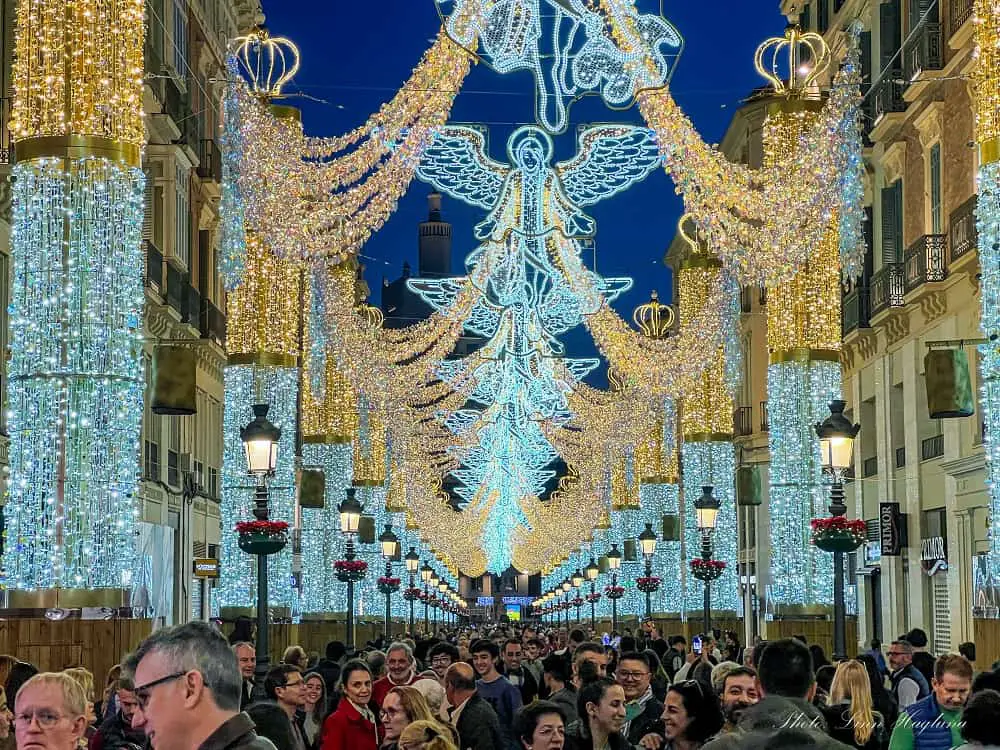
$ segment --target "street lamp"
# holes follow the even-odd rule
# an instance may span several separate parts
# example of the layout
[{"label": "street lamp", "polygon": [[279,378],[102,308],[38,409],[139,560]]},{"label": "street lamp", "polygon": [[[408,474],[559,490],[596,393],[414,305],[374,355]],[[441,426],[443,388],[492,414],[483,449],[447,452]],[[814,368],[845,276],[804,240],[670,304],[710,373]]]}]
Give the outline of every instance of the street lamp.
[{"label": "street lamp", "polygon": [[[441,624],[444,625],[446,621],[444,608],[446,596],[445,595],[449,588],[448,582],[440,581],[438,585],[438,591],[440,592],[439,607],[442,613],[441,618]],[[437,616],[435,613],[435,630],[437,630]]]},{"label": "street lamp", "polygon": [[[617,586],[617,576],[622,560],[622,554],[618,549],[617,544],[613,544],[611,550],[607,553],[608,566],[612,573],[611,586],[613,588]],[[612,602],[612,631],[617,632],[617,603],[618,597],[612,594],[611,598]]]},{"label": "street lamp", "polygon": [[[652,564],[652,560],[655,553],[657,542],[657,537],[655,532],[653,531],[651,523],[645,523],[645,529],[638,535],[638,540],[641,552],[645,560],[645,576],[648,580],[653,575]],[[652,589],[647,585],[645,593],[645,616],[647,620],[651,618],[651,599]]]},{"label": "street lamp", "polygon": [[595,582],[599,575],[600,569],[593,557],[583,571],[586,580],[590,582],[591,623],[591,629],[596,631],[596,593]]},{"label": "street lamp", "polygon": [[[253,515],[257,521],[267,522],[269,518],[267,479],[275,474],[281,430],[267,419],[269,404],[255,404],[252,408],[255,417],[240,431],[240,438],[243,444],[247,461],[248,473],[256,479],[255,500]],[[268,576],[267,555],[279,550],[284,544],[279,547],[275,544],[266,552],[262,547],[257,554],[257,639],[254,694],[263,698],[264,680],[269,669],[268,597]]]},{"label": "street lamp", "polygon": [[[846,403],[842,400],[834,400],[829,404],[830,414],[822,423],[815,424],[815,431],[819,439],[822,467],[833,476],[829,511],[834,518],[846,516],[847,507],[844,501],[843,475],[850,468],[853,457],[853,443],[860,429],[860,424],[852,424],[843,414]],[[835,660],[846,660],[846,646],[843,551],[835,550],[833,554],[834,576],[834,634],[833,655]]]},{"label": "street lamp", "polygon": [[569,613],[570,601],[569,593],[572,588],[572,583],[569,577],[560,584],[560,589],[565,596],[566,612],[566,622],[567,628],[569,628],[570,622],[570,617]]},{"label": "street lamp", "polygon": [[[386,524],[384,531],[379,538],[382,554],[386,561],[385,576],[388,579],[392,578],[392,560],[397,555],[399,547],[398,537],[393,533],[391,524]],[[392,589],[387,582],[384,587],[385,599],[385,636],[386,642],[391,642],[391,599]]]},{"label": "street lamp", "polygon": [[[701,534],[702,542],[702,559],[707,562],[712,559],[712,535],[715,529],[720,505],[719,500],[712,495],[713,486],[702,486],[702,494],[694,503],[697,527]],[[710,582],[706,577],[703,581],[704,585],[704,600],[703,617],[704,633],[708,634],[711,630],[711,605]]]},{"label": "street lamp", "polygon": [[[342,532],[347,538],[345,558],[348,562],[352,561],[356,558],[354,539],[358,531],[363,508],[356,498],[354,486],[346,489],[346,496],[338,508]],[[354,625],[354,579],[353,575],[348,575],[347,620],[347,645],[351,648],[355,647]]]},{"label": "street lamp", "polygon": [[582,605],[582,600],[580,596],[580,587],[584,581],[584,576],[581,570],[578,568],[571,576],[572,585],[576,591],[576,597],[574,601],[574,605],[576,612],[576,624],[580,625],[580,608]]},{"label": "street lamp", "polygon": [[426,561],[420,570],[421,580],[424,585],[424,625],[425,635],[429,628],[428,605],[428,586],[434,571]]},{"label": "street lamp", "polygon": [[[416,552],[415,547],[411,546],[410,550],[405,557],[406,568],[409,576],[409,589],[412,591],[407,594],[410,596],[415,585],[414,575],[418,572],[420,561],[419,554]],[[409,599],[409,633],[412,637],[414,629],[414,601],[411,596]]]}]

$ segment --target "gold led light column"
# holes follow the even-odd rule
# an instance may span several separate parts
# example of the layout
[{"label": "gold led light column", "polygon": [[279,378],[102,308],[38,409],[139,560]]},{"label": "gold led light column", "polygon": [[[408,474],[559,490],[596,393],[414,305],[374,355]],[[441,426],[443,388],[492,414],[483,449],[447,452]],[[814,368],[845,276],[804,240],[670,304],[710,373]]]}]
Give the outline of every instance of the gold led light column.
[{"label": "gold led light column", "polygon": [[22,0],[17,3],[11,128],[18,162],[13,170],[12,268],[9,379],[10,470],[3,564],[12,607],[127,604],[121,590],[151,582],[136,579],[135,528],[139,446],[144,384],[141,360],[144,293],[142,238],[144,178],[140,167],[144,133],[142,114],[144,3],[140,0]]},{"label": "gold led light column", "polygon": [[[699,385],[683,398],[681,411],[684,518],[684,556],[687,564],[701,556],[702,536],[698,529],[693,503],[702,493],[702,486],[711,485],[715,496],[721,503],[713,538],[714,558],[726,563],[725,571],[711,586],[711,609],[734,612],[740,607],[736,574],[737,515],[735,501],[735,452],[733,442],[733,397],[727,377],[727,350],[721,345],[700,378]],[[696,236],[692,237],[684,229],[690,218],[685,214],[678,226],[678,231],[689,245],[690,253],[678,270],[679,315],[682,326],[695,318],[723,272],[721,263]],[[704,605],[704,585],[686,570],[684,603],[687,610],[702,610]]]},{"label": "gold led light column", "polygon": [[[770,601],[789,614],[832,601],[832,557],[810,544],[810,520],[826,515],[828,494],[819,459],[819,447],[812,427],[829,413],[828,404],[840,395],[841,294],[838,223],[835,217],[795,276],[768,289],[767,318],[768,347],[771,353],[768,374],[769,445],[771,454],[769,503],[772,556],[768,590]],[[816,82],[829,69],[830,50],[821,36],[789,26],[783,38],[770,38],[757,50],[756,67],[775,89],[763,130],[764,166],[768,168],[794,157],[802,137],[818,119],[822,101]],[[778,74],[779,59],[787,60],[787,74]]]}]

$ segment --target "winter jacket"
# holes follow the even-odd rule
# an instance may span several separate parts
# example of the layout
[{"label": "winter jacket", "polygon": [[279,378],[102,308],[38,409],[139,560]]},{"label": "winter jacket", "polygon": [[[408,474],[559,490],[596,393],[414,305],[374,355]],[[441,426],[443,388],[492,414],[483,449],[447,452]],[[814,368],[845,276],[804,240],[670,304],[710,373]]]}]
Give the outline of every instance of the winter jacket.
[{"label": "winter jacket", "polygon": [[547,699],[562,708],[566,716],[565,721],[567,726],[578,718],[577,707],[577,694],[571,685],[567,684],[564,688],[557,691]]},{"label": "winter jacket", "polygon": [[657,700],[655,696],[651,696],[644,705],[643,712],[628,724],[626,738],[631,745],[638,745],[640,739],[650,733],[662,735],[664,730],[661,718],[664,710],[664,704]]},{"label": "winter jacket", "polygon": [[377,750],[380,745],[376,725],[362,716],[352,703],[346,699],[342,699],[339,704],[336,711],[325,720],[321,734],[320,750]]},{"label": "winter jacket", "polygon": [[933,694],[907,707],[900,715],[890,739],[890,750],[947,750],[962,743],[962,738],[960,733],[961,711],[943,711]]},{"label": "winter jacket", "polygon": [[703,746],[703,750],[744,750],[748,748],[770,748],[777,747],[816,748],[820,750],[847,750],[847,746],[829,736],[827,722],[821,712],[806,700],[777,696],[768,696],[744,711],[735,731],[718,736]]},{"label": "winter jacket", "polygon": [[506,746],[497,716],[491,705],[477,694],[473,694],[461,709],[456,726],[460,740],[459,750],[503,750]]},{"label": "winter jacket", "polygon": [[[564,750],[602,750],[595,747],[589,731],[589,726],[585,720],[578,720],[566,726]],[[608,750],[633,750],[633,746],[623,737],[619,733],[608,737]]]},{"label": "winter jacket", "polygon": [[246,713],[239,713],[226,721],[221,725],[199,746],[198,750],[276,750],[274,744],[266,738],[257,735],[254,730],[254,723]]},{"label": "winter jacket", "polygon": [[846,745],[862,750],[883,750],[888,744],[888,734],[884,718],[877,712],[873,712],[873,724],[872,731],[866,743],[862,745],[857,743],[855,737],[855,727],[851,713],[851,707],[849,702],[843,702],[821,709],[829,727],[830,736]]},{"label": "winter jacket", "polygon": [[133,729],[130,722],[126,722],[120,711],[116,713],[102,722],[100,726],[90,739],[89,744],[89,750],[120,750],[129,745],[139,748],[145,748],[147,744],[144,729]]}]

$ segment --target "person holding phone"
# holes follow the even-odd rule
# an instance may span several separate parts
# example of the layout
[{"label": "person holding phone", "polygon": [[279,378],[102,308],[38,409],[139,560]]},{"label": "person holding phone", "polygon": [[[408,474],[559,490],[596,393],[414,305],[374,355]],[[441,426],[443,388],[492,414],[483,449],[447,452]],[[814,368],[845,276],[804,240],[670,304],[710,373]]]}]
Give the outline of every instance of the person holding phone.
[{"label": "person holding phone", "polygon": [[703,635],[699,634],[692,638],[692,650],[687,656],[685,663],[674,675],[673,684],[678,684],[688,679],[696,665],[700,662],[705,663],[711,663],[706,650],[704,647],[705,643]]}]

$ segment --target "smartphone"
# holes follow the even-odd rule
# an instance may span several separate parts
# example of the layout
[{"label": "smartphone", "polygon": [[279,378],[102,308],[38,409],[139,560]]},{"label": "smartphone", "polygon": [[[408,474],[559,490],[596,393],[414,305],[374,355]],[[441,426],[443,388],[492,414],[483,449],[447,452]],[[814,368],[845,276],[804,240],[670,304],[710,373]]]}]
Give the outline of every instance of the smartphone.
[{"label": "smartphone", "polygon": [[697,654],[701,654],[702,650],[702,640],[701,636],[696,636],[692,638],[692,649],[693,653]]},{"label": "smartphone", "polygon": [[602,641],[605,646],[606,646],[610,645],[611,641],[610,635],[606,633],[603,636]]}]

